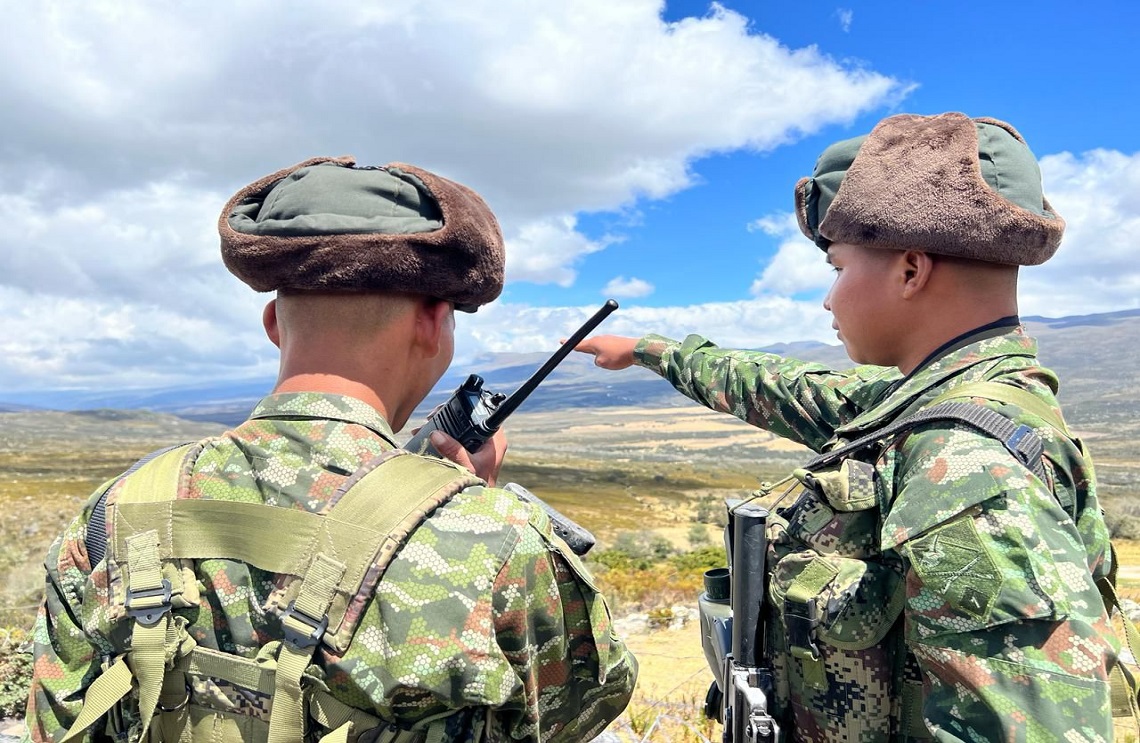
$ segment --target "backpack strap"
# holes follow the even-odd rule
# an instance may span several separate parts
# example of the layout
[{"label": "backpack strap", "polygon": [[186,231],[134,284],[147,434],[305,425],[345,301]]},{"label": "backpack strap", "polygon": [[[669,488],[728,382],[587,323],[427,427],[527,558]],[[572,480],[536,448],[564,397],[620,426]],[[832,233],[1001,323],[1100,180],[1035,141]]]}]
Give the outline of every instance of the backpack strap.
[{"label": "backpack strap", "polygon": [[134,463],[122,474],[105,483],[89,517],[85,533],[84,540],[90,566],[93,568],[105,558],[106,542],[106,503],[109,492],[119,481],[135,472],[151,460],[185,444],[170,446],[151,452]]},{"label": "backpack strap", "polygon": [[306,703],[300,682],[320,641],[341,653],[346,649],[361,612],[355,609],[370,599],[384,571],[412,532],[430,513],[466,487],[484,482],[465,470],[437,458],[421,457],[399,449],[387,452],[366,463],[341,485],[325,514],[247,502],[178,498],[184,474],[187,478],[198,448],[190,444],[155,456],[126,479],[107,508],[111,529],[107,560],[127,568],[121,609],[133,620],[131,650],[91,684],[82,713],[63,739],[70,742],[131,691],[132,679],[138,683],[144,736],[160,696],[167,663],[193,651],[193,641],[171,621],[171,581],[162,575],[171,560],[221,558],[234,559],[266,571],[295,576],[279,604],[284,638],[278,655],[269,732],[269,743],[301,742],[305,731]]},{"label": "backpack strap", "polygon": [[[148,728],[160,697],[167,653],[179,641],[171,620],[171,582],[162,576],[158,550],[159,541],[158,530],[151,530],[130,535],[124,544],[128,569],[124,605],[127,614],[135,620],[131,632],[131,650],[96,678],[87,692],[81,713],[59,743],[66,743],[78,737],[131,691],[133,679],[138,683],[143,738]],[[161,451],[137,463],[131,476],[125,480],[117,496],[117,500],[147,500],[176,497],[184,460],[194,446],[189,444]]]},{"label": "backpack strap", "polygon": [[360,535],[369,547],[345,553],[346,544],[330,540],[319,543],[295,598],[283,614],[282,625],[285,636],[277,661],[276,683],[270,720],[269,743],[302,743],[306,713],[300,682],[317,646],[328,630],[333,602],[337,595],[356,596],[370,566],[375,585],[413,529],[433,510],[470,484],[483,483],[464,470],[435,458],[415,456],[401,449],[386,453],[347,480],[334,497],[334,505],[322,520],[322,524],[363,525],[370,533]]}]

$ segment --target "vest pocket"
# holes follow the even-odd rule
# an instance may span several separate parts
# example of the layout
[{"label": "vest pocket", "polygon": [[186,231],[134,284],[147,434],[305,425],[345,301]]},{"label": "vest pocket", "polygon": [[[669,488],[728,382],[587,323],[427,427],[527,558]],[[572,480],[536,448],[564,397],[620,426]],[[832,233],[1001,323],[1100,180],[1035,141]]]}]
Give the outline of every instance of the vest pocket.
[{"label": "vest pocket", "polygon": [[774,567],[770,586],[772,601],[778,616],[791,617],[791,624],[785,619],[784,628],[788,637],[801,637],[843,649],[862,649],[880,643],[900,615],[905,601],[905,589],[901,567],[883,562],[820,554],[812,549],[785,555]]},{"label": "vest pocket", "polygon": [[888,741],[895,726],[891,713],[895,703],[896,643],[888,636],[897,624],[905,602],[905,588],[901,568],[893,564],[804,550],[784,555],[773,568],[770,585],[774,632],[769,641],[779,661],[778,687],[785,691],[798,740],[825,741],[839,740]]}]

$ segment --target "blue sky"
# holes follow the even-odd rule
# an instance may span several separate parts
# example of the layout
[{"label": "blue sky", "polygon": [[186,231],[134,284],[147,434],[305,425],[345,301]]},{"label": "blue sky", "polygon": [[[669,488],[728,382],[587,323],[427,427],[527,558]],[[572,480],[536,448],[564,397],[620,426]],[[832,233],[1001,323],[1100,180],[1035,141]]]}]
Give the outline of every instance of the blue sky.
[{"label": "blue sky", "polygon": [[0,401],[41,389],[142,387],[273,376],[276,354],[259,329],[263,301],[221,268],[214,222],[230,193],[259,176],[314,155],[354,154],[363,165],[405,160],[455,178],[481,191],[500,217],[508,247],[508,283],[500,302],[458,322],[457,364],[486,351],[546,351],[611,295],[623,305],[604,327],[625,334],[702,332],[725,345],[752,346],[807,339],[835,342],[821,299],[830,277],[819,253],[793,228],[791,187],[832,141],[864,133],[887,114],[957,111],[1009,120],[1022,132],[1042,165],[1047,196],[1070,225],[1056,259],[1022,274],[1022,313],[1067,316],[1140,307],[1140,268],[1132,257],[1140,223],[1140,159],[1135,76],[1140,14],[1130,3],[803,2],[799,3],[481,0],[337,0],[312,9],[300,2],[1,2],[10,30],[0,53],[4,132],[0,156]]}]

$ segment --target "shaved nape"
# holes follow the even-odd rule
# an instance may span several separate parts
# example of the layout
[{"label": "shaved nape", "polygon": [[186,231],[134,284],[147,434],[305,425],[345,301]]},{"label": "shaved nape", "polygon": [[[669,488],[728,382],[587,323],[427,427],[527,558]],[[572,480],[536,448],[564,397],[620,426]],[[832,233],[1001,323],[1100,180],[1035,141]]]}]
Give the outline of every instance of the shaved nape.
[{"label": "shaved nape", "polygon": [[277,295],[277,307],[278,320],[285,332],[299,336],[316,338],[333,334],[340,336],[356,337],[374,334],[414,307],[417,298],[407,294],[350,292],[337,293],[286,291],[279,291]]}]

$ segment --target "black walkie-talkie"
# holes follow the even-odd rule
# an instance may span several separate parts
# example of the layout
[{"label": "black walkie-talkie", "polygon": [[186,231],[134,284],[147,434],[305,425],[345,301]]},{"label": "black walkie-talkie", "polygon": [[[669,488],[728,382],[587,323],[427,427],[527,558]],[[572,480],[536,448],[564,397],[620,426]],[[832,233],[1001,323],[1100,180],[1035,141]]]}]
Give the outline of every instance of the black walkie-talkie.
[{"label": "black walkie-talkie", "polygon": [[546,377],[575,347],[588,334],[619,306],[616,301],[610,299],[583,325],[528,379],[510,396],[483,389],[484,380],[478,374],[471,374],[444,404],[437,408],[421,428],[403,447],[417,454],[440,455],[430,443],[431,431],[441,430],[454,438],[469,451],[475,451],[491,438],[503,423]]}]

